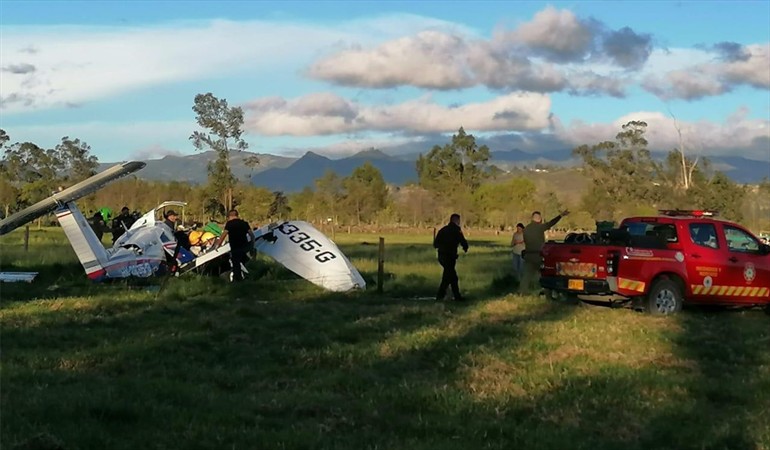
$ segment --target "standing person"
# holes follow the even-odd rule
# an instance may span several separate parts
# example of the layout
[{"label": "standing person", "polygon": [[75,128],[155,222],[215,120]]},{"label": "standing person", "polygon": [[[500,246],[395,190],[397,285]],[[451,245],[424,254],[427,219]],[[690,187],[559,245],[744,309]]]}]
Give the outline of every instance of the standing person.
[{"label": "standing person", "polygon": [[539,211],[533,212],[531,222],[524,229],[523,234],[525,247],[523,261],[524,259],[524,269],[522,279],[520,285],[520,292],[524,294],[530,293],[534,290],[539,289],[539,277],[541,261],[540,251],[545,242],[545,232],[552,227],[563,217],[569,214],[568,209],[561,213],[549,221],[544,223],[542,221],[542,216]]},{"label": "standing person", "polygon": [[171,229],[171,233],[173,236],[173,234],[176,230],[176,222],[178,217],[177,213],[173,210],[168,210],[164,215],[165,221],[164,219],[164,224],[165,224]]},{"label": "standing person", "polygon": [[250,225],[245,221],[239,218],[239,214],[237,210],[231,209],[228,214],[224,230],[214,248],[221,246],[225,238],[229,236],[230,250],[230,257],[232,268],[232,282],[238,282],[243,280],[243,276],[241,268],[241,264],[247,262],[247,255],[252,248],[255,242],[255,237]]},{"label": "standing person", "polygon": [[521,281],[523,268],[523,256],[522,254],[525,248],[524,235],[524,231],[525,227],[522,223],[518,223],[512,237],[511,244],[513,256],[513,265],[514,273],[518,281]]},{"label": "standing person", "polygon": [[112,226],[113,244],[128,230],[135,221],[128,208],[129,207],[125,206],[121,209],[121,213],[113,219]]},{"label": "standing person", "polygon": [[459,214],[451,214],[449,223],[439,230],[434,240],[433,246],[437,249],[438,257],[439,262],[443,268],[442,280],[436,297],[437,301],[443,300],[448,286],[451,286],[453,296],[456,301],[464,300],[459,291],[459,279],[456,270],[456,262],[458,258],[458,246],[462,246],[463,250],[467,253],[468,249],[468,244],[462,232],[461,225],[461,219]]},{"label": "standing person", "polygon": [[91,227],[99,241],[101,242],[106,224],[101,212],[97,210],[90,219],[90,223]]}]

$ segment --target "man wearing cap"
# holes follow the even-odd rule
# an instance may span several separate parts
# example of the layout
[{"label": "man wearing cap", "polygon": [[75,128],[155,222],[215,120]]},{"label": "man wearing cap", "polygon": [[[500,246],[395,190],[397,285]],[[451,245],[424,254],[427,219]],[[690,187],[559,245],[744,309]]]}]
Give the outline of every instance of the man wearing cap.
[{"label": "man wearing cap", "polygon": [[177,213],[173,210],[168,210],[164,215],[165,219],[164,224],[166,224],[170,229],[172,233],[172,234],[176,231],[176,227]]}]

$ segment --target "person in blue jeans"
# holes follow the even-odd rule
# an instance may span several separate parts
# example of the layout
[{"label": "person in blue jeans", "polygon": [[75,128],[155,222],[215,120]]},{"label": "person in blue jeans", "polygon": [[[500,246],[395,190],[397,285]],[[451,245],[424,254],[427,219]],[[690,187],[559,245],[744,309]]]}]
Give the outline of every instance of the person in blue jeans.
[{"label": "person in blue jeans", "polygon": [[512,250],[513,270],[514,274],[518,280],[521,280],[524,266],[522,253],[525,249],[524,236],[524,226],[522,223],[518,223],[512,237],[511,244]]}]

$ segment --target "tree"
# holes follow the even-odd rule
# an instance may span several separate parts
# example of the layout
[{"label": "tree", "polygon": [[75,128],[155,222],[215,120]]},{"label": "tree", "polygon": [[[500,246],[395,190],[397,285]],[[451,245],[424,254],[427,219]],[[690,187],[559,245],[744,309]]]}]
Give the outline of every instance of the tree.
[{"label": "tree", "polygon": [[437,145],[424,157],[420,155],[416,163],[416,167],[420,186],[442,196],[449,205],[466,216],[466,222],[470,222],[473,216],[471,212],[473,208],[472,196],[483,180],[487,178],[489,172],[486,167],[490,157],[489,148],[485,145],[480,147],[476,144],[475,137],[466,133],[462,127],[452,137],[451,143],[446,144],[442,147]]},{"label": "tree", "polygon": [[564,206],[554,191],[548,191],[540,202],[542,206],[541,207],[541,212],[546,221],[558,215],[564,210]]},{"label": "tree", "polygon": [[274,197],[269,209],[268,215],[271,220],[288,218],[291,213],[291,208],[289,205],[289,201],[282,191],[276,191],[272,193]]},{"label": "tree", "polygon": [[253,221],[264,221],[270,219],[270,208],[274,198],[274,193],[267,188],[245,183],[239,183],[236,189],[237,197],[240,201],[238,206],[241,216],[245,217]]},{"label": "tree", "polygon": [[398,211],[397,219],[402,222],[409,223],[413,226],[422,226],[424,222],[435,223],[442,220],[443,213],[439,207],[436,194],[418,185],[411,184],[402,187],[398,189],[394,196],[394,204],[396,211]]},{"label": "tree", "polygon": [[321,178],[315,180],[317,200],[324,220],[330,216],[336,224],[338,221],[339,206],[343,198],[343,190],[342,181],[337,174],[328,169]]},{"label": "tree", "polygon": [[259,158],[255,155],[251,155],[246,157],[243,161],[244,165],[250,169],[250,173],[246,177],[247,180],[250,181],[253,175],[256,168],[260,163]]},{"label": "tree", "polygon": [[583,167],[592,184],[584,197],[582,209],[586,210],[599,220],[615,219],[627,214],[627,207],[642,202],[654,205],[660,197],[661,191],[656,180],[660,167],[652,158],[644,136],[647,126],[646,122],[632,121],[622,126],[622,131],[616,135],[615,141],[605,141],[592,146],[583,145],[573,150],[573,154],[583,159]]},{"label": "tree", "polygon": [[738,222],[743,221],[742,202],[746,194],[745,188],[738,185],[734,182],[722,172],[716,172],[706,184],[699,184],[691,188],[688,192],[692,197],[698,209],[714,210],[719,211],[720,215],[726,219]]},{"label": "tree", "polygon": [[32,142],[16,143],[5,149],[2,167],[4,178],[17,186],[20,194],[19,199],[22,204],[29,205],[50,196],[57,188],[60,183],[60,175],[63,165],[56,151],[51,149],[43,149]]},{"label": "tree", "polygon": [[316,201],[316,194],[310,187],[306,187],[300,192],[289,196],[289,205],[294,215],[294,217],[311,221],[322,220],[325,218],[319,216],[319,212]]},{"label": "tree", "polygon": [[[678,148],[671,153],[676,156],[677,171],[680,175],[679,179],[681,180],[681,188],[685,191],[689,190],[693,183],[693,174],[698,163],[698,157],[693,161],[685,155],[685,142],[683,137],[681,128],[676,118],[669,108],[669,113],[674,121],[674,128],[676,129],[678,137]],[[669,157],[669,165],[674,166],[673,161]]]},{"label": "tree", "polygon": [[[18,198],[19,194],[18,190],[11,182],[10,174],[6,171],[6,162],[4,157],[3,160],[0,164],[0,202],[3,206],[4,213],[2,217],[6,217],[10,214],[12,206],[16,206],[18,203]],[[2,129],[0,129],[0,150],[4,149],[5,145],[10,139],[7,133]]]},{"label": "tree", "polygon": [[82,142],[78,139],[71,139],[65,136],[55,148],[57,155],[61,162],[64,181],[70,183],[75,183],[86,179],[95,174],[98,166],[98,161],[97,157],[90,154],[91,147],[86,142]]},{"label": "tree", "polygon": [[235,178],[230,167],[230,152],[234,150],[241,151],[246,149],[249,145],[241,138],[244,120],[242,107],[229,107],[226,99],[219,99],[210,93],[196,95],[194,102],[193,110],[196,114],[196,122],[207,132],[194,131],[190,137],[196,149],[201,150],[208,148],[217,152],[217,159],[208,166],[210,194],[221,200],[221,204],[229,210],[233,208],[233,189],[236,182]]},{"label": "tree", "polygon": [[[699,189],[705,188],[709,181],[710,161],[706,158],[699,159],[700,164],[696,167],[695,162],[683,156],[677,149],[671,151],[660,165],[658,172],[658,183],[662,192],[661,199],[661,205],[666,209],[676,208],[685,209],[697,209],[702,207],[698,204],[697,193]],[[682,172],[682,163],[689,168],[687,173]]]},{"label": "tree", "polygon": [[521,177],[514,177],[503,182],[482,184],[477,191],[475,197],[476,202],[481,208],[484,221],[489,225],[500,227],[514,225],[525,218],[532,209],[537,188],[531,180]]},{"label": "tree", "polygon": [[447,188],[454,189],[463,188],[476,189],[487,174],[486,165],[490,157],[489,148],[485,145],[480,147],[476,144],[475,137],[466,133],[462,127],[452,137],[452,141],[442,147],[437,145],[433,147],[426,157],[420,155],[417,162],[417,169],[420,185],[429,189],[443,189]]},{"label": "tree", "polygon": [[362,221],[370,223],[376,218],[378,212],[386,206],[388,194],[388,188],[380,171],[369,162],[367,162],[354,170],[350,176],[343,179],[342,183],[345,190],[345,195],[346,203],[351,209],[356,219],[356,223],[360,225]]}]

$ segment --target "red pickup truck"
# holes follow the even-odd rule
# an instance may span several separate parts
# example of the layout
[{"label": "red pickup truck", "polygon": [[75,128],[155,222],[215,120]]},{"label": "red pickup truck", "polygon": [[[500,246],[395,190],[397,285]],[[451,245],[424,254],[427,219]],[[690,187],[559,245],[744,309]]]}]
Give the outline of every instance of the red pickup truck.
[{"label": "red pickup truck", "polygon": [[632,217],[623,220],[618,228],[594,237],[584,235],[568,237],[564,243],[547,242],[542,248],[541,285],[547,292],[575,296],[589,295],[615,299],[628,300],[654,314],[671,314],[680,311],[684,302],[744,306],[765,306],[770,313],[770,247],[738,224],[712,218],[713,213],[698,211],[662,211],[658,217]]}]

